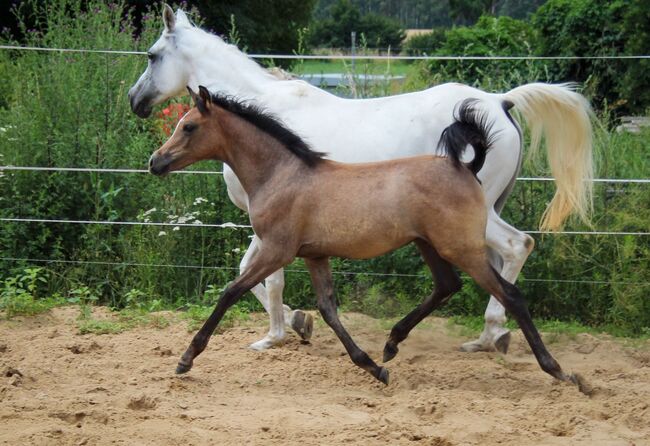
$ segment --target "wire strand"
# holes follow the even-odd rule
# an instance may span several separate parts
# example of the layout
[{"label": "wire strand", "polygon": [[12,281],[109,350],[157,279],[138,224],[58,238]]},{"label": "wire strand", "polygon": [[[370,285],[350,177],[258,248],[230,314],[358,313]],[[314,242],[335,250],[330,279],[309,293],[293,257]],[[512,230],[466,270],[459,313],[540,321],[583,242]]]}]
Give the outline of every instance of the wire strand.
[{"label": "wire strand", "polygon": [[[51,167],[29,166],[0,166],[0,172],[5,171],[32,171],[61,172],[77,172],[100,173],[150,173],[145,169],[115,168],[90,168],[68,167]],[[615,183],[646,184],[650,183],[650,179],[625,179],[603,178],[598,178],[590,180],[595,183]],[[222,175],[223,171],[185,170],[171,172],[174,174],[199,174]],[[551,182],[556,180],[551,177],[517,177],[516,181],[538,181]]]},{"label": "wire strand", "polygon": [[[170,268],[220,270],[240,270],[240,267],[211,266],[201,265],[165,264],[154,264],[134,262],[81,261],[77,260],[47,259],[19,258],[9,257],[0,257],[0,261],[26,262],[37,263],[84,264],[106,266],[145,267]],[[613,284],[636,285],[649,286],[650,282],[607,281],[595,281],[563,279],[547,279],[521,278],[517,281],[538,282],[597,284]],[[336,275],[360,275],[378,277],[401,277],[425,279],[430,280],[430,276],[426,274],[379,273],[352,271],[331,271]],[[294,273],[309,274],[308,270],[292,268],[286,268],[285,271],[289,273]]]},{"label": "wire strand", "polygon": [[[301,59],[332,60],[357,60],[361,59],[368,60],[590,60],[599,60],[630,59],[635,60],[650,59],[650,55],[584,56],[389,56],[367,55],[306,55],[284,54],[248,54],[248,57],[255,59]],[[127,55],[147,55],[146,51],[120,50],[92,49],[60,48],[54,48],[30,46],[4,45],[0,45],[0,49],[5,50],[32,51],[70,53],[89,53],[104,54]]]},{"label": "wire strand", "polygon": [[[113,225],[144,226],[199,227],[227,228],[246,229],[250,229],[253,227],[249,225],[234,224],[229,222],[221,224],[185,223],[149,222],[119,221],[78,220],[50,219],[22,218],[0,218],[2,222],[39,223],[82,224]],[[546,235],[597,235],[620,236],[649,236],[650,232],[627,232],[605,231],[555,231],[551,232],[534,230],[520,231],[527,234]]]},{"label": "wire strand", "polygon": [[157,222],[145,222],[123,221],[107,221],[85,220],[44,219],[20,218],[0,218],[0,221],[8,222],[41,223],[83,224],[112,225],[141,226],[153,226],[176,227],[194,227],[215,228],[228,229],[226,228],[241,229],[249,229],[253,227],[250,225],[244,225],[228,222],[220,224],[194,223],[179,223]]}]

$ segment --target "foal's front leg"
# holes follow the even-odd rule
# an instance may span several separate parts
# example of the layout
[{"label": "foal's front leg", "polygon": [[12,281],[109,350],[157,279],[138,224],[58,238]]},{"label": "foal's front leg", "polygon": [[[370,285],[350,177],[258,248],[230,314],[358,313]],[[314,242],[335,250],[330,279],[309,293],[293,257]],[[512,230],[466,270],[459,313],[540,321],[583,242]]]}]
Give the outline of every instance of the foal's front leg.
[{"label": "foal's front leg", "polygon": [[[285,325],[293,329],[304,341],[308,341],[311,337],[313,329],[313,317],[301,310],[293,310],[282,302],[282,294],[284,287],[284,269],[279,269],[266,278],[266,287],[260,283],[256,284],[251,290],[269,315],[270,321],[270,328],[268,334],[262,339],[251,344],[250,348],[256,350],[264,350],[283,343],[286,338]],[[240,264],[240,271],[241,275],[247,269],[251,260],[261,248],[262,242],[254,233],[250,244]]]},{"label": "foal's front leg", "polygon": [[212,334],[228,308],[235,303],[248,291],[271,273],[281,268],[291,260],[279,256],[280,250],[268,249],[261,248],[253,257],[246,271],[237,278],[227,287],[212,313],[194,337],[178,364],[175,372],[179,374],[188,372],[192,367],[194,359],[205,349]]},{"label": "foal's front leg", "polygon": [[346,349],[350,357],[355,364],[361,368],[367,371],[374,377],[385,384],[388,384],[389,378],[388,369],[378,366],[367,354],[356,345],[339,320],[336,310],[336,303],[328,257],[315,259],[305,259],[305,262],[310,272],[312,281],[318,300],[318,307],[321,314],[326,323],[331,327]]}]

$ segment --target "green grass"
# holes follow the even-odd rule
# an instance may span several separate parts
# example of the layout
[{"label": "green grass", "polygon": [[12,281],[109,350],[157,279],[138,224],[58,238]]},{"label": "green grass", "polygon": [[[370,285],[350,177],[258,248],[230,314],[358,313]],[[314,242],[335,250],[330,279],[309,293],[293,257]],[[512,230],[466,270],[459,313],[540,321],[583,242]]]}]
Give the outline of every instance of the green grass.
[{"label": "green grass", "polygon": [[4,312],[5,318],[9,319],[13,317],[22,315],[31,316],[48,311],[52,308],[66,304],[65,298],[58,294],[44,298],[37,298],[27,293],[20,293],[10,297],[4,296],[0,301],[0,310]]},{"label": "green grass", "polygon": [[[595,327],[588,326],[575,321],[546,320],[542,319],[535,319],[534,322],[539,331],[549,334],[564,335],[572,339],[578,334],[583,333],[587,333],[595,335],[604,333],[612,336],[630,338],[630,333],[623,331],[617,326],[612,324]],[[448,319],[448,327],[457,331],[460,336],[468,337],[477,336],[482,332],[484,325],[484,318],[481,316],[453,316]],[[506,323],[506,327],[511,330],[519,328],[514,320],[509,319]],[[642,340],[646,339],[650,339],[650,332],[645,333],[640,333],[633,338]]]},{"label": "green grass", "polygon": [[[181,318],[186,320],[188,323],[188,331],[194,331],[200,328],[214,310],[214,306],[208,306],[193,304],[187,305],[187,311],[181,314]],[[230,307],[217,327],[217,331],[234,326],[237,323],[249,320],[250,316],[247,310],[236,304]]]},{"label": "green grass", "polygon": [[[292,70],[295,74],[345,73],[351,72],[351,61],[347,60],[306,60],[302,63],[297,63]],[[370,74],[381,74],[388,73],[392,75],[406,75],[410,70],[414,66],[403,61],[380,61],[358,60],[355,63],[355,72],[359,74],[367,72]]]},{"label": "green grass", "polygon": [[86,306],[79,306],[80,310],[80,315],[78,319],[78,328],[79,334],[114,334],[138,327],[145,327],[166,328],[173,322],[168,318],[158,313],[152,313],[139,309],[125,309],[113,312],[111,319],[95,319],[92,315],[91,307]]}]

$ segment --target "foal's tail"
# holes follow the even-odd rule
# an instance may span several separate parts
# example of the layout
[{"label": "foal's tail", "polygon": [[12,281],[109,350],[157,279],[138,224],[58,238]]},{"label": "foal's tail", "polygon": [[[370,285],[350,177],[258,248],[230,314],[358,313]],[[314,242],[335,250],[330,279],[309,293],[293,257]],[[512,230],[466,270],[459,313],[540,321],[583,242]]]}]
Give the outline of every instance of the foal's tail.
[{"label": "foal's tail", "polygon": [[[492,132],[493,123],[488,123],[488,114],[476,108],[478,99],[470,98],[463,100],[455,112],[454,122],[443,130],[438,146],[438,151],[445,153],[458,168],[463,164],[472,171],[475,176],[484,164],[487,152],[491,147],[496,134]],[[472,146],[474,151],[474,159],[469,163],[462,163],[461,158],[468,144]]]},{"label": "foal's tail", "polygon": [[588,217],[592,207],[592,179],[593,175],[591,109],[586,98],[574,91],[576,84],[561,84],[557,85],[538,83],[533,83],[518,87],[502,95],[503,99],[514,104],[516,110],[525,118],[531,133],[531,154],[538,152],[543,133],[546,143],[548,161],[557,186],[557,190],[551,202],[545,211],[540,225],[542,230],[558,230],[570,213],[575,212],[583,221],[588,222]]}]

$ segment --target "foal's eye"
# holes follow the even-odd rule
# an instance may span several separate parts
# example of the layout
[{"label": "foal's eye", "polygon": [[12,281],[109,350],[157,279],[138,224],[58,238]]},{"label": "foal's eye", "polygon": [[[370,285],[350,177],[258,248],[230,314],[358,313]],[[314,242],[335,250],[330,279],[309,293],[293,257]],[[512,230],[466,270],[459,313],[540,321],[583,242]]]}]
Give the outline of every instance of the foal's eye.
[{"label": "foal's eye", "polygon": [[196,124],[188,123],[183,126],[183,131],[186,133],[190,133],[197,128]]},{"label": "foal's eye", "polygon": [[149,52],[147,54],[148,59],[152,62],[155,61],[156,57],[157,56],[153,53]]}]

